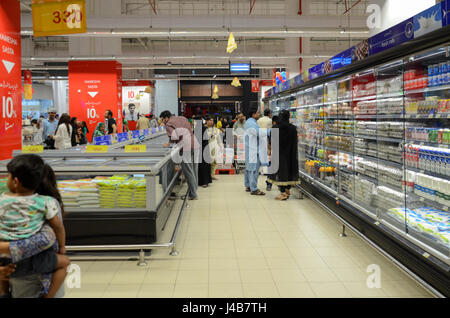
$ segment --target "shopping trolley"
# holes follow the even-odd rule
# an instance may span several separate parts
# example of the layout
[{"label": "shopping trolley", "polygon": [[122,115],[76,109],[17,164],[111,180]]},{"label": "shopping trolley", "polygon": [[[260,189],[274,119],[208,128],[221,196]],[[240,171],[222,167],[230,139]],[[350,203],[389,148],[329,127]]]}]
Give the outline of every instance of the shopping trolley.
[{"label": "shopping trolley", "polygon": [[235,157],[234,155],[235,160],[234,163],[236,174],[239,174],[241,170],[245,170],[245,136],[243,135],[234,135],[234,143]]}]

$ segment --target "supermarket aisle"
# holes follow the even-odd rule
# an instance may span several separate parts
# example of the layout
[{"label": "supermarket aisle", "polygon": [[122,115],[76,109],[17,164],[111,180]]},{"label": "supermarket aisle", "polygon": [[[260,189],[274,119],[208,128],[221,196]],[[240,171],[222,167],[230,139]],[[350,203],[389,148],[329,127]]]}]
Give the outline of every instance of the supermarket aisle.
[{"label": "supermarket aisle", "polygon": [[[169,256],[167,250],[160,250],[153,253],[147,267],[137,267],[135,261],[103,261],[87,262],[75,261],[82,269],[82,288],[67,290],[66,297],[431,297],[426,291],[361,240],[350,233],[347,238],[339,238],[340,225],[311,201],[292,198],[284,202],[275,201],[276,191],[269,192],[265,197],[250,196],[243,188],[243,175],[223,176],[208,189],[199,188],[199,201],[191,201],[183,220],[178,239],[179,255],[175,257]],[[381,269],[381,288],[368,289],[365,282],[370,274],[365,271],[370,264],[378,264]],[[260,188],[264,189],[264,178],[260,178]]]}]

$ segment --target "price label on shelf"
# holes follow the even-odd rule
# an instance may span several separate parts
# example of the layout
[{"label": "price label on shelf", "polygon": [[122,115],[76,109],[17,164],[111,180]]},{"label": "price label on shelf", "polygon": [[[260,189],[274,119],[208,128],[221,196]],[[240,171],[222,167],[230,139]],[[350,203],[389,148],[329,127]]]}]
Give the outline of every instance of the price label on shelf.
[{"label": "price label on shelf", "polygon": [[420,202],[424,202],[424,198],[422,196],[420,199]]},{"label": "price label on shelf", "polygon": [[85,33],[87,30],[86,15],[86,9],[85,0],[51,1],[33,0],[32,5],[33,29],[33,34],[35,37],[81,33]]},{"label": "price label on shelf", "polygon": [[146,145],[126,145],[125,148],[125,152],[128,153],[145,153],[146,151]]},{"label": "price label on shelf", "polygon": [[380,222],[378,221],[377,220],[374,224],[377,226],[379,226]]},{"label": "price label on shelf", "polygon": [[411,118],[411,115],[410,114],[406,114],[405,117],[406,118]]},{"label": "price label on shelf", "polygon": [[108,146],[106,145],[88,145],[86,148],[86,153],[107,153],[108,151]]},{"label": "price label on shelf", "polygon": [[438,114],[434,117],[439,118],[442,116],[439,114]]},{"label": "price label on shelf", "polygon": [[448,206],[443,206],[443,210],[446,211],[448,211]]},{"label": "price label on shelf", "polygon": [[25,154],[42,153],[43,153],[44,149],[43,145],[30,145],[28,146],[23,146],[22,149],[22,153]]},{"label": "price label on shelf", "polygon": [[425,252],[421,255],[424,255],[422,256],[428,259],[430,255],[429,253]]},{"label": "price label on shelf", "polygon": [[425,174],[425,171],[424,170],[420,170],[421,175],[422,174]]},{"label": "price label on shelf", "polygon": [[450,114],[449,115],[448,113],[447,118],[450,118]]},{"label": "price label on shelf", "polygon": [[433,118],[434,115],[433,114],[429,114],[428,117],[429,119]]}]

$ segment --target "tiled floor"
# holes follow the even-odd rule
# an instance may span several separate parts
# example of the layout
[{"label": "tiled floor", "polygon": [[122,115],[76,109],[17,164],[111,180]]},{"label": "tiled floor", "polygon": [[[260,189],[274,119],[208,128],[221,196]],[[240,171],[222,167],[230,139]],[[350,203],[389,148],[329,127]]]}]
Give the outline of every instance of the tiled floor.
[{"label": "tiled floor", "polygon": [[[269,297],[431,297],[426,291],[363,241],[350,232],[345,239],[338,236],[341,226],[317,205],[308,199],[300,200],[293,198],[283,202],[273,200],[277,193],[275,189],[264,197],[251,196],[244,191],[242,175],[228,176],[224,175],[208,189],[199,188],[199,201],[190,201],[183,218],[177,242],[180,255],[171,257],[166,249],[153,252],[146,267],[138,267],[136,261],[72,261],[81,267],[81,288],[66,289],[66,297]],[[378,264],[381,270],[381,288],[368,288],[366,283],[370,274],[366,268],[371,264]],[[264,177],[259,177],[260,187],[264,189]],[[161,241],[167,240],[171,233],[166,233]],[[176,215],[172,215],[170,222],[174,222]]]}]

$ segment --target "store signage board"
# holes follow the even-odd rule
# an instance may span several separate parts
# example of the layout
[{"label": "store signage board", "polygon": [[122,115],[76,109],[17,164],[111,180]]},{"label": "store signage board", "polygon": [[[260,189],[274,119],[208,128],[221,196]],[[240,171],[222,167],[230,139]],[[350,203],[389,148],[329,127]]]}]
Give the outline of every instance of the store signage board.
[{"label": "store signage board", "polygon": [[283,92],[285,90],[291,89],[290,88],[290,81],[286,81],[281,84]]},{"label": "store signage board", "polygon": [[312,80],[323,75],[324,75],[323,70],[324,62],[323,62],[309,69],[309,80]]},{"label": "store signage board", "polygon": [[260,84],[259,80],[251,80],[251,85],[253,94],[254,93],[258,93],[260,89]]},{"label": "store signage board", "polygon": [[122,118],[121,100],[120,96],[122,95],[117,83],[121,79],[121,75],[117,72],[121,68],[121,64],[114,61],[69,61],[69,109],[70,115],[76,117],[81,121],[85,121],[90,132],[93,132],[99,122],[105,122],[104,114],[107,110],[111,110],[116,121],[117,127],[117,132],[122,133]]},{"label": "store signage board", "polygon": [[44,148],[43,145],[30,145],[26,146],[23,146],[22,149],[22,153],[25,154],[39,153],[43,153],[44,152]]},{"label": "store signage board", "polygon": [[105,135],[107,136],[103,136],[95,137],[94,140],[94,145],[112,145],[112,136],[110,135]]},{"label": "store signage board", "polygon": [[8,159],[12,157],[13,150],[19,150],[22,146],[22,98],[21,75],[21,44],[20,27],[21,23],[20,6],[20,2],[16,0],[1,0],[0,3],[0,98],[0,160]]},{"label": "store signage board", "polygon": [[369,54],[372,55],[379,53],[413,39],[414,37],[414,18],[411,18],[398,24],[374,36],[369,39]]},{"label": "store signage board", "polygon": [[148,150],[146,150],[146,145],[126,145],[125,148],[125,152],[128,153],[144,153]]},{"label": "store signage board", "polygon": [[445,10],[446,4],[442,2],[418,14],[413,18],[414,28],[414,39],[424,35],[441,28],[445,25],[443,21],[443,7]]},{"label": "store signage board", "polygon": [[86,148],[86,153],[107,153],[108,151],[108,146],[106,145],[88,145]]},{"label": "store signage board", "polygon": [[442,3],[443,7],[443,26],[447,26],[450,25],[450,0],[448,0],[444,3],[446,4]]},{"label": "store signage board", "polygon": [[133,140],[135,138],[139,138],[140,134],[140,131],[139,130],[135,130],[133,131],[132,132],[132,136]]},{"label": "store signage board", "polygon": [[337,70],[352,63],[352,57],[353,53],[356,48],[355,46],[352,47],[336,55],[330,60],[331,64],[332,70]]},{"label": "store signage board", "polygon": [[33,0],[32,5],[33,27],[33,33],[34,37],[82,33],[86,33],[87,29],[86,16],[86,9],[85,0],[56,1],[54,0]]},{"label": "store signage board", "polygon": [[117,136],[117,141],[120,142],[126,141],[129,140],[129,136],[128,132],[123,132],[125,133],[118,133]]}]

